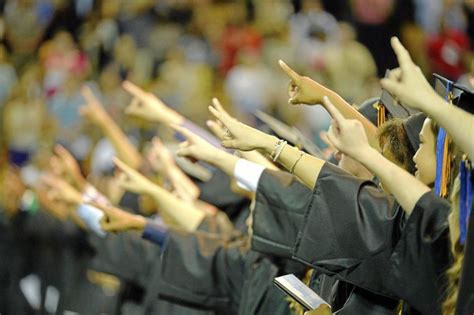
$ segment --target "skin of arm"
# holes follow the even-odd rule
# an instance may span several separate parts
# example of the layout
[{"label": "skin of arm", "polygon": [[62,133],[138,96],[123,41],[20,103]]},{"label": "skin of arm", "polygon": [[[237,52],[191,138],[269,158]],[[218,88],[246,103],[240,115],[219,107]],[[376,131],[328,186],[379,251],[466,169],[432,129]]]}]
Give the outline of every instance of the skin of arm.
[{"label": "skin of arm", "polygon": [[152,141],[152,148],[148,153],[147,158],[152,166],[153,168],[158,162],[162,165],[154,170],[156,170],[169,179],[173,186],[174,190],[181,199],[187,201],[194,201],[199,197],[200,191],[198,187],[177,165],[172,154],[165,146],[157,136]]},{"label": "skin of arm", "polygon": [[454,106],[447,106],[446,102],[435,91],[423,75],[419,67],[414,64],[408,52],[396,37],[391,38],[391,44],[397,56],[400,67],[391,71],[390,77],[381,80],[381,86],[403,103],[409,106],[420,110],[424,112],[444,128],[460,148],[472,158],[474,155],[474,142],[472,136],[474,132],[474,116],[463,110]]},{"label": "skin of arm", "polygon": [[67,217],[70,217],[76,225],[83,229],[86,229],[84,222],[82,221],[74,210],[82,203],[82,198],[81,193],[64,180],[51,174],[43,176],[39,189],[45,191],[41,204],[51,211],[55,212],[67,210],[67,214],[63,214]]},{"label": "skin of arm", "polygon": [[119,157],[128,165],[134,168],[138,168],[140,166],[142,161],[139,153],[136,149],[130,142],[127,137],[101,105],[92,92],[89,87],[83,87],[81,91],[86,103],[83,107],[80,108],[80,113],[99,127],[104,134],[111,142]]},{"label": "skin of arm", "polygon": [[333,119],[331,127],[328,133],[328,138],[338,150],[350,156],[361,163],[381,180],[384,187],[391,192],[407,214],[411,214],[416,204],[423,194],[430,191],[430,188],[419,181],[413,176],[385,158],[376,150],[370,147],[362,125],[359,121],[345,119],[341,113],[331,103],[328,98],[324,98],[324,102]]},{"label": "skin of arm", "polygon": [[474,115],[471,114],[455,106],[450,106],[440,97],[433,100],[429,105],[427,104],[423,107],[423,111],[426,113],[442,127],[444,128],[453,140],[461,149],[464,152],[470,157],[474,157]]},{"label": "skin of arm", "polygon": [[[255,150],[250,151],[238,151],[242,157],[247,160],[261,165],[269,169],[273,170],[277,170],[279,169],[259,152]],[[224,127],[215,121],[210,120],[206,123],[208,127],[219,140],[223,140],[225,136],[225,132]],[[220,104],[218,100],[214,98],[213,102]]]},{"label": "skin of arm", "polygon": [[346,119],[354,119],[360,121],[364,128],[369,140],[370,145],[379,150],[379,146],[376,135],[377,128],[367,119],[335,92],[314,81],[308,77],[299,75],[284,62],[281,59],[279,62],[280,66],[290,78],[289,95],[290,97],[288,102],[293,105],[300,104],[314,105],[315,104],[321,104],[325,107],[324,103],[322,102],[323,96],[327,96],[334,105]]},{"label": "skin of arm", "polygon": [[142,175],[128,166],[123,162],[115,158],[115,165],[122,171],[122,175],[119,181],[119,185],[126,190],[134,192],[138,194],[148,194],[153,198],[160,210],[173,219],[180,226],[189,231],[195,231],[206,215],[200,210],[191,204],[193,203],[183,201],[161,187],[157,186]]},{"label": "skin of arm", "polygon": [[[264,151],[267,154],[271,155],[275,148],[278,138],[267,134],[246,125],[238,121],[232,117],[225,111],[217,100],[213,100],[214,107],[209,107],[210,112],[226,127],[228,131],[224,136],[222,141],[222,145],[227,148],[237,149],[243,151],[249,151],[257,149]],[[294,175],[298,177],[308,188],[313,189],[315,185],[320,172],[325,163],[325,161],[305,153],[290,145],[285,145],[277,161],[290,172],[293,168]]]},{"label": "skin of arm", "polygon": [[368,148],[358,154],[357,159],[360,162],[380,179],[384,187],[391,192],[408,215],[410,215],[419,199],[426,193],[430,191],[430,188],[419,181],[415,177],[399,167],[385,158],[377,151],[372,148]]}]

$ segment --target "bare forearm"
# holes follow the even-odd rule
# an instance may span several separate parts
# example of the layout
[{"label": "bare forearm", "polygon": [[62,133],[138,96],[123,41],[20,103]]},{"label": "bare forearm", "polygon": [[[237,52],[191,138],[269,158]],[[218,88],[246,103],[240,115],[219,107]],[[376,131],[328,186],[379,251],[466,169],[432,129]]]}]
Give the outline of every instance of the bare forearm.
[{"label": "bare forearm", "polygon": [[118,158],[134,169],[137,169],[140,165],[142,161],[141,157],[139,153],[116,123],[108,116],[99,126],[107,138],[111,142],[113,146],[116,151]]},{"label": "bare forearm", "polygon": [[[308,154],[304,153],[300,150],[290,145],[285,145],[277,160],[287,171],[293,171],[293,174],[299,178],[308,188],[313,189],[315,186],[320,172],[325,163],[325,161]],[[276,137],[268,135],[265,139],[265,142],[263,148],[267,154],[271,154],[273,152],[275,144],[278,140]]]},{"label": "bare forearm", "polygon": [[419,181],[413,176],[404,170],[389,161],[373,148],[364,152],[358,157],[355,158],[365,165],[365,167],[375,174],[381,181],[386,190],[390,191],[405,211],[409,214],[412,212],[417,202],[426,192],[430,191],[430,188]]},{"label": "bare forearm", "polygon": [[447,105],[443,98],[437,97],[430,106],[426,106],[426,113],[442,127],[444,128],[456,144],[460,147],[463,152],[467,153],[470,158],[474,158],[474,115],[471,114],[457,107]]},{"label": "bare forearm", "polygon": [[165,212],[169,216],[175,220],[179,225],[188,231],[193,231],[197,228],[204,218],[205,214],[191,204],[180,200],[174,196],[169,192],[158,186],[154,185],[153,187],[149,189],[149,193],[153,198],[157,204],[159,210]]},{"label": "bare forearm", "polygon": [[259,152],[255,150],[251,151],[239,151],[242,157],[243,158],[247,160],[261,165],[269,169],[274,170],[278,170],[278,168],[266,158]]},{"label": "bare forearm", "polygon": [[353,119],[357,120],[361,122],[367,135],[370,145],[374,148],[378,149],[379,147],[378,142],[376,137],[377,129],[373,124],[358,111],[352,106],[348,103],[339,95],[333,91],[329,90],[327,95],[329,99],[333,104],[341,113],[346,119]]},{"label": "bare forearm", "polygon": [[207,161],[205,161],[209,163],[220,169],[230,177],[233,178],[234,174],[234,170],[236,165],[239,158],[227,152],[220,150],[216,150],[215,153],[212,158]]}]

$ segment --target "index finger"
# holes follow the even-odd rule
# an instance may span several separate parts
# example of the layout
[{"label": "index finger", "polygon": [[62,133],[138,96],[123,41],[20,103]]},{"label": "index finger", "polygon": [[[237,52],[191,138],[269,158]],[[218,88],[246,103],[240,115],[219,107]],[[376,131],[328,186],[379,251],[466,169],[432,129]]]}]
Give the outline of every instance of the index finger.
[{"label": "index finger", "polygon": [[222,140],[225,134],[223,127],[216,122],[212,120],[208,120],[206,123],[206,124],[216,137]]},{"label": "index finger", "polygon": [[116,157],[114,157],[113,160],[114,163],[119,169],[120,170],[125,173],[128,174],[132,173],[134,170],[122,161]]},{"label": "index finger", "polygon": [[394,36],[394,37],[391,38],[391,45],[396,55],[401,68],[404,69],[409,66],[413,63],[409,54],[405,47],[403,46],[398,38]]},{"label": "index finger", "polygon": [[63,146],[58,144],[58,145],[55,146],[55,152],[64,163],[67,163],[68,161],[72,161],[76,162],[76,160],[68,150],[63,147]]},{"label": "index finger", "polygon": [[217,110],[228,117],[231,117],[223,107],[219,100],[217,98],[213,98],[212,101],[212,103],[216,110]]},{"label": "index finger", "polygon": [[85,100],[86,100],[87,104],[100,104],[98,100],[94,94],[89,86],[85,85],[81,87],[81,93]]},{"label": "index finger", "polygon": [[127,80],[122,83],[122,87],[128,92],[136,97],[141,100],[144,100],[146,97],[148,93],[136,85],[131,82]]},{"label": "index finger", "polygon": [[300,78],[300,75],[297,73],[287,65],[284,61],[280,60],[279,59],[279,64],[280,66],[286,73],[295,83],[299,82]]},{"label": "index finger", "polygon": [[327,96],[324,96],[323,98],[323,102],[326,109],[334,120],[337,122],[335,123],[340,123],[344,121],[345,119],[344,117],[339,111],[332,103]]},{"label": "index finger", "polygon": [[227,127],[227,126],[229,122],[230,116],[226,116],[226,115],[219,111],[214,107],[212,106],[208,106],[208,109],[214,117],[224,125]]},{"label": "index finger", "polygon": [[190,140],[192,139],[197,136],[188,129],[181,126],[179,126],[175,124],[171,124],[170,126],[171,128],[185,136],[185,138],[189,139]]}]

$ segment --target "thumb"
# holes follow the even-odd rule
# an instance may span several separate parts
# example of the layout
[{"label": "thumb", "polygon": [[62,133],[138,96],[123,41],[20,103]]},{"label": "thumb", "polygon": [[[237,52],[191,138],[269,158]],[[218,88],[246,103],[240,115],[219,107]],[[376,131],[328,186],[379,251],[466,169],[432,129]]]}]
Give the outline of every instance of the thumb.
[{"label": "thumb", "polygon": [[386,79],[382,79],[380,82],[382,87],[386,90],[392,95],[394,96],[398,96],[402,90],[402,88],[401,84],[392,80]]},{"label": "thumb", "polygon": [[135,97],[131,100],[131,101],[129,105],[125,108],[124,112],[127,114],[134,114],[140,108],[140,104],[141,104],[139,99]]},{"label": "thumb", "polygon": [[298,105],[302,103],[298,96],[293,96],[295,97],[291,97],[288,101],[290,105]]},{"label": "thumb", "polygon": [[223,140],[221,143],[221,144],[224,148],[233,149],[239,149],[237,148],[238,144],[237,141],[234,139],[230,140]]},{"label": "thumb", "polygon": [[183,148],[179,148],[176,152],[177,155],[181,157],[183,157],[187,156],[192,155],[191,152],[191,150],[187,147],[181,147]]}]

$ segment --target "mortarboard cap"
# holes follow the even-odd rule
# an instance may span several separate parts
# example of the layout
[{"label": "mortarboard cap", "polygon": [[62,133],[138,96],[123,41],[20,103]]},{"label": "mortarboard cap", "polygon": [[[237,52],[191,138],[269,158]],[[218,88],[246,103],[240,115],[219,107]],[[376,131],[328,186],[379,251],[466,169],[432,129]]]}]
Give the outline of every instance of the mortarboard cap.
[{"label": "mortarboard cap", "polygon": [[423,113],[420,112],[413,115],[403,120],[403,126],[405,130],[410,143],[415,153],[417,151],[420,145],[419,134],[422,128],[424,122],[427,116]]},{"label": "mortarboard cap", "polygon": [[380,99],[379,97],[375,97],[366,100],[359,106],[358,111],[373,124],[377,127],[377,119],[378,115],[376,106],[378,103]]},{"label": "mortarboard cap", "polygon": [[474,95],[473,91],[466,87],[462,85],[454,83],[452,87],[458,91],[456,92],[460,92],[459,95],[453,102],[456,106],[472,114],[474,114]]}]

